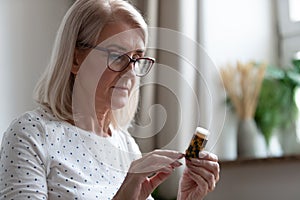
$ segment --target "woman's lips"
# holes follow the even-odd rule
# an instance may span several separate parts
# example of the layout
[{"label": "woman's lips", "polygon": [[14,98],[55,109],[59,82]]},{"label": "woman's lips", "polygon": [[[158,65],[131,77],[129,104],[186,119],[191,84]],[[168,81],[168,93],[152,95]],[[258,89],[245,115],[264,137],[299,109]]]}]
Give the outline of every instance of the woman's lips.
[{"label": "woman's lips", "polygon": [[129,89],[127,87],[117,86],[113,86],[112,89],[125,90],[129,92]]}]

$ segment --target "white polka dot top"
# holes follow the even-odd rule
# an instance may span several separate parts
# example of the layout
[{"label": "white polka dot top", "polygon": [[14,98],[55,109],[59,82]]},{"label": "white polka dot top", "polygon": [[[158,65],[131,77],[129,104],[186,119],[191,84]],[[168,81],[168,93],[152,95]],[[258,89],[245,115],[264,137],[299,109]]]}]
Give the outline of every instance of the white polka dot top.
[{"label": "white polka dot top", "polygon": [[124,133],[116,130],[112,130],[112,136],[104,138],[78,128],[66,122],[58,120],[47,110],[42,108],[38,108],[20,116],[18,119],[14,120],[3,136],[0,157],[0,199],[45,199],[54,200],[58,199],[71,200],[89,200],[98,199],[103,200],[112,198],[118,190],[124,179],[131,162],[141,156],[140,150],[134,140],[128,133]]}]

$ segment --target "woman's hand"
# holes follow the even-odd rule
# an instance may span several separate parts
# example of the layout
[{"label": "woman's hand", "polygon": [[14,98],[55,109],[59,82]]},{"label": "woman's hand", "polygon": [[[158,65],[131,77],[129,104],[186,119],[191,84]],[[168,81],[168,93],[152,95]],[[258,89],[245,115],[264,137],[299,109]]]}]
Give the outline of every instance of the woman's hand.
[{"label": "woman's hand", "polygon": [[175,151],[165,150],[156,150],[149,153],[137,160],[132,162],[126,177],[123,183],[114,198],[115,200],[119,199],[126,200],[144,200],[152,193],[155,188],[170,176],[174,169],[182,165],[178,160],[184,156],[184,154]]},{"label": "woman's hand", "polygon": [[184,170],[183,176],[181,177],[178,194],[178,200],[202,200],[206,196],[208,192],[214,191],[215,186],[219,179],[219,172],[220,170],[217,156],[211,153],[206,152],[202,152],[199,154],[199,158],[186,159],[186,167]]}]

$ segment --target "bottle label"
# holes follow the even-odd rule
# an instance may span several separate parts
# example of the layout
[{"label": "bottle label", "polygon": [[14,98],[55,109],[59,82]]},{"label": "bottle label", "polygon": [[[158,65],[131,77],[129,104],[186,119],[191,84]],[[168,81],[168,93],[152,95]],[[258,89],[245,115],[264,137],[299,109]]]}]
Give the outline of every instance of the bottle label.
[{"label": "bottle label", "polygon": [[198,158],[199,153],[204,149],[208,140],[207,139],[202,137],[197,134],[194,134],[194,135],[187,150],[186,149],[186,153],[185,157],[188,158]]}]

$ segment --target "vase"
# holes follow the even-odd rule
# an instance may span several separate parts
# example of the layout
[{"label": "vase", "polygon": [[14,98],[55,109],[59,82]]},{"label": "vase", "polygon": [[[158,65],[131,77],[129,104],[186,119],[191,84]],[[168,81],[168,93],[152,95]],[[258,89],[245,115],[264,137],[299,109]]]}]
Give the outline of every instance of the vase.
[{"label": "vase", "polygon": [[263,136],[257,127],[256,123],[253,118],[249,118],[251,119],[243,119],[239,120],[238,124],[237,135],[237,142],[238,142],[237,146],[238,158],[262,158],[267,157],[267,148],[265,140]]},{"label": "vase", "polygon": [[280,140],[284,156],[285,155],[299,155],[300,153],[300,143],[297,132],[298,131],[297,128],[298,128],[296,122],[293,122],[290,126],[283,128],[281,128],[279,129],[280,133]]},{"label": "vase", "polygon": [[268,153],[268,157],[280,157],[284,154],[283,153],[281,141],[281,131],[277,128],[275,128],[272,132],[272,134],[269,141],[267,148]]}]

